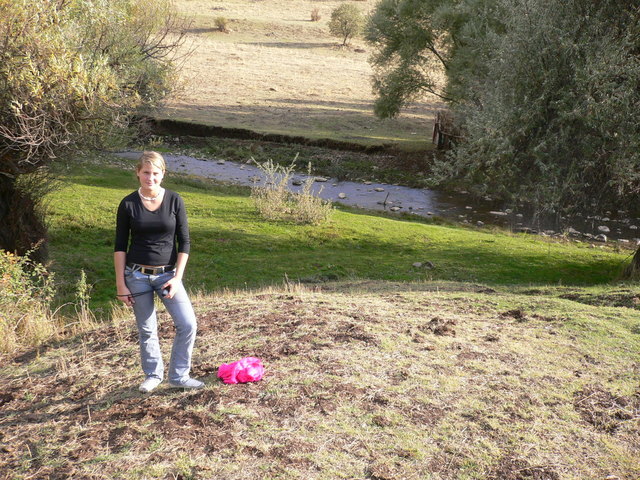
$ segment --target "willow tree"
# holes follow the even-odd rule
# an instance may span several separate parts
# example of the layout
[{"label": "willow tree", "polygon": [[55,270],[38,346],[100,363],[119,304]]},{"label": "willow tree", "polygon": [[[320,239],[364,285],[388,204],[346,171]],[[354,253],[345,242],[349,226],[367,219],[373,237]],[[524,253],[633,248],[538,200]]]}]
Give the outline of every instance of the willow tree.
[{"label": "willow tree", "polygon": [[381,0],[370,15],[365,30],[365,37],[373,50],[371,61],[374,70],[373,85],[377,98],[374,108],[377,116],[383,118],[396,117],[409,102],[429,96],[435,97],[450,103],[473,100],[476,95],[477,80],[486,70],[486,63],[493,53],[488,45],[489,39],[503,28],[497,0]]},{"label": "willow tree", "polygon": [[0,248],[22,254],[36,247],[34,257],[41,261],[46,255],[46,228],[43,221],[42,198],[50,185],[47,169],[55,160],[79,148],[101,145],[103,139],[126,128],[132,116],[138,109],[155,104],[169,89],[174,74],[173,57],[184,38],[185,25],[177,16],[169,0],[0,0]]}]

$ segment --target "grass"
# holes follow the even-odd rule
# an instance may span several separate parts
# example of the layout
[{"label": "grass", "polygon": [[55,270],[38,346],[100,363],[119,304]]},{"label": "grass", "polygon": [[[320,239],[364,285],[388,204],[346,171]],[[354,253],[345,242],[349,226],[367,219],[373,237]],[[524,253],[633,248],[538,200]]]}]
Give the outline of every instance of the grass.
[{"label": "grass", "polygon": [[[144,397],[134,390],[139,380],[136,338],[131,323],[118,322],[41,351],[37,359],[25,355],[0,372],[4,406],[3,441],[7,446],[0,465],[16,478],[56,476],[79,478],[210,478],[243,479],[269,478],[504,479],[508,478],[595,479],[612,475],[630,479],[639,476],[638,426],[639,410],[637,356],[640,343],[638,311],[622,307],[599,307],[534,294],[512,293],[504,286],[491,291],[464,283],[395,283],[383,281],[333,282],[328,290],[294,286],[193,297],[199,316],[199,336],[194,361],[194,374],[207,380],[203,391],[180,393],[161,386],[156,393]],[[226,386],[215,380],[216,365],[250,354],[263,358],[267,376],[258,384]],[[170,342],[170,333],[163,327],[165,349]],[[160,314],[162,326],[169,321],[165,312]]]},{"label": "grass", "polygon": [[[416,282],[438,280],[474,282],[489,285],[539,284],[590,285],[609,282],[615,279],[628,259],[626,254],[604,249],[591,249],[585,244],[560,243],[529,236],[459,227],[380,216],[347,209],[336,210],[331,221],[319,226],[296,225],[284,222],[266,222],[257,215],[247,189],[220,186],[183,176],[169,175],[165,182],[166,187],[180,192],[188,207],[193,248],[188,267],[188,284],[194,290],[214,291],[223,289],[254,288],[281,282],[285,279],[310,283],[342,279],[367,279]],[[86,272],[95,308],[105,310],[113,294],[112,254],[115,211],[120,200],[136,187],[132,163],[113,157],[109,161],[120,163],[121,167],[106,167],[91,163],[76,164],[67,171],[65,185],[51,196],[50,234],[53,269],[62,284],[60,298],[64,299],[75,285],[81,270]],[[415,262],[434,264],[432,269],[412,267]]]},{"label": "grass", "polygon": [[[613,251],[519,235],[342,210],[334,212],[332,221],[320,227],[265,222],[254,212],[248,189],[218,186],[196,178],[168,175],[165,185],[182,193],[190,214],[193,248],[186,277],[200,325],[191,374],[206,381],[206,389],[183,393],[163,386],[145,397],[136,390],[140,380],[136,329],[128,309],[112,306],[113,282],[111,259],[114,216],[118,201],[136,186],[131,163],[105,154],[99,161],[68,164],[63,187],[51,197],[52,266],[61,282],[60,298],[84,270],[93,286],[93,310],[104,319],[100,327],[5,358],[0,365],[0,449],[0,472],[11,472],[8,478],[211,479],[502,479],[631,479],[640,477],[639,423],[640,286],[614,281],[628,255]],[[267,373],[260,383],[228,386],[216,381],[217,366],[250,355],[263,359]],[[168,313],[159,308],[160,335],[167,360],[173,333]],[[413,268],[414,261],[434,263],[434,269]]]}]

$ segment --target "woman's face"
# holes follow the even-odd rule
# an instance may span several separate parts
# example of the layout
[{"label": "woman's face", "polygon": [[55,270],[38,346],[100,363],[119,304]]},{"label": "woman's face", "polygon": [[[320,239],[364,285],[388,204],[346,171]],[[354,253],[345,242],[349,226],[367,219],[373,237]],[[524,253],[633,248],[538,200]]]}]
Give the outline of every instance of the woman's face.
[{"label": "woman's face", "polygon": [[147,190],[154,190],[160,187],[160,185],[164,176],[163,171],[159,168],[155,166],[150,163],[144,163],[142,167],[137,171],[137,176],[139,180],[141,187]]}]

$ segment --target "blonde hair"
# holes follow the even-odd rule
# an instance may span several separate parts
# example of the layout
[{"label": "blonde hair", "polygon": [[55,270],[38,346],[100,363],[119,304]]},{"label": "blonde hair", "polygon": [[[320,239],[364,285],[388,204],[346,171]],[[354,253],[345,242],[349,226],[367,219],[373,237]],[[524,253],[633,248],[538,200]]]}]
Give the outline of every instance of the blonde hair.
[{"label": "blonde hair", "polygon": [[164,175],[166,170],[166,166],[165,161],[161,154],[157,152],[153,151],[144,151],[140,157],[136,169],[138,172],[143,168],[144,164],[150,164],[155,167],[161,169]]}]

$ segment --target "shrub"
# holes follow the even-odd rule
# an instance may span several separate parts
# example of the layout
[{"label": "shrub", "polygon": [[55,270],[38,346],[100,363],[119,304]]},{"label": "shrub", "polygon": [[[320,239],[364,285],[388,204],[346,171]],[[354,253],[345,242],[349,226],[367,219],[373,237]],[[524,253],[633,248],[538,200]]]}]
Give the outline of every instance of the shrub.
[{"label": "shrub", "polygon": [[85,272],[81,270],[79,279],[76,285],[76,302],[70,304],[75,306],[75,315],[66,318],[59,314],[60,308],[53,310],[52,303],[55,294],[54,277],[42,264],[34,261],[30,257],[33,252],[29,252],[24,257],[0,249],[0,353],[11,353],[23,347],[35,347],[52,338],[59,338],[66,334],[75,334],[95,327],[95,318],[89,307],[91,285],[87,284]]},{"label": "shrub", "polygon": [[50,303],[53,297],[53,274],[48,273],[43,265],[30,260],[28,256],[19,256],[0,249],[0,310],[2,314],[0,318],[0,351],[5,353],[13,351],[20,346],[33,346],[56,334],[59,329],[51,314]]},{"label": "shrub", "polygon": [[[317,225],[329,219],[332,211],[332,205],[330,201],[320,198],[321,188],[316,194],[311,190],[316,179],[310,174],[303,183],[300,191],[296,193],[290,191],[288,187],[295,165],[295,160],[288,168],[275,164],[270,160],[258,165],[265,177],[265,184],[261,186],[256,186],[252,188],[251,196],[258,211],[262,217],[268,220],[279,220],[292,221],[296,223]],[[312,169],[309,164],[309,174]]]},{"label": "shrub", "polygon": [[225,17],[220,16],[215,18],[214,23],[218,31],[226,33],[229,32],[228,26],[229,22],[229,20]]},{"label": "shrub", "polygon": [[335,36],[343,39],[343,45],[347,45],[349,39],[361,33],[364,26],[364,18],[359,8],[354,5],[344,3],[332,11],[329,26],[330,33]]},{"label": "shrub", "polygon": [[316,22],[320,20],[321,18],[318,8],[314,8],[311,13],[311,20],[312,22]]}]

